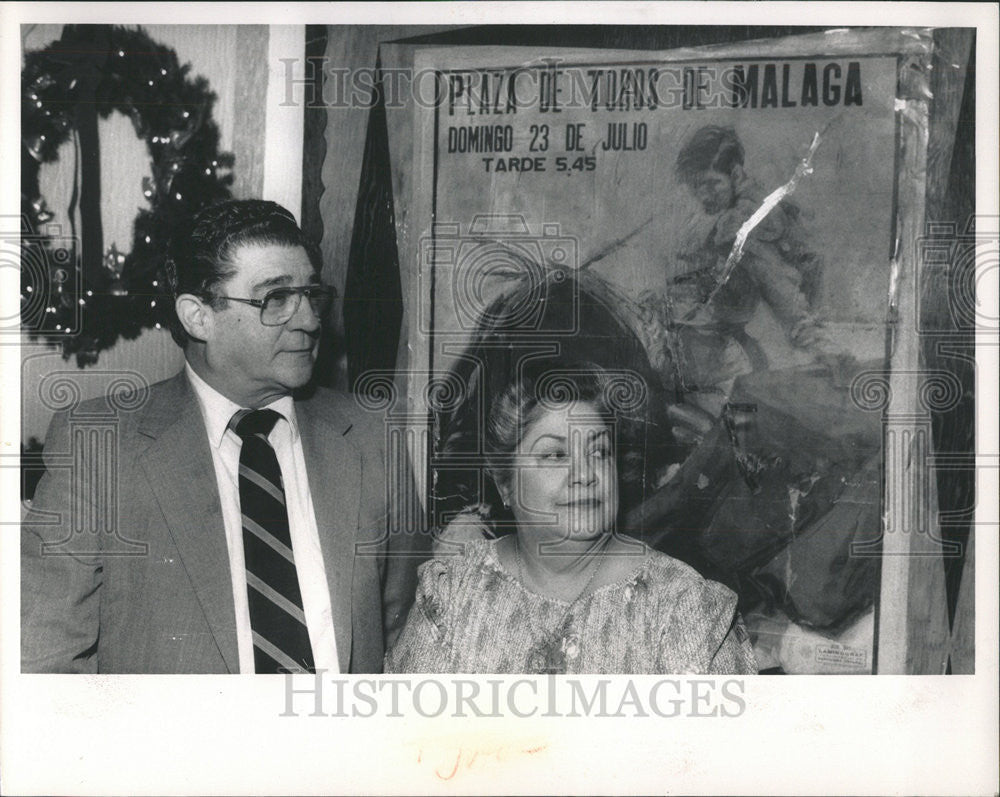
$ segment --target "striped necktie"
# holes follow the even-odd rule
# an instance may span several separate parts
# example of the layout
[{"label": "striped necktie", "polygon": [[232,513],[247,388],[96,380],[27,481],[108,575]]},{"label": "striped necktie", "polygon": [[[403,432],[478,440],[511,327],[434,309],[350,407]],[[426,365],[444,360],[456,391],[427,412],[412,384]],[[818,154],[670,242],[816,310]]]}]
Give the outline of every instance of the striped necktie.
[{"label": "striped necktie", "polygon": [[243,441],[239,463],[239,489],[249,608],[256,673],[311,672],[315,670],[293,551],[280,468],[274,450],[266,438],[281,416],[273,410],[241,410],[234,415],[230,426]]}]

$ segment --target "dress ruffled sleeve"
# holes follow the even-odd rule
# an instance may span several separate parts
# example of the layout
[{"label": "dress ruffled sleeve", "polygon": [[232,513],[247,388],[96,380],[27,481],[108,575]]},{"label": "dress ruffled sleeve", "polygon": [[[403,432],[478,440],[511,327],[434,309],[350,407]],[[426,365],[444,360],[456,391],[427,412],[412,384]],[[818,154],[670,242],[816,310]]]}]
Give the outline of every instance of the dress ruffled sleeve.
[{"label": "dress ruffled sleeve", "polygon": [[682,590],[672,601],[666,615],[667,619],[661,635],[660,663],[663,672],[710,674],[756,674],[757,668],[748,634],[736,609],[736,595],[726,587],[713,581],[699,579]]},{"label": "dress ruffled sleeve", "polygon": [[452,576],[448,561],[434,559],[421,565],[415,599],[404,628],[395,645],[387,654],[385,660],[385,673],[429,673],[446,671],[451,649],[450,619],[449,604]]}]

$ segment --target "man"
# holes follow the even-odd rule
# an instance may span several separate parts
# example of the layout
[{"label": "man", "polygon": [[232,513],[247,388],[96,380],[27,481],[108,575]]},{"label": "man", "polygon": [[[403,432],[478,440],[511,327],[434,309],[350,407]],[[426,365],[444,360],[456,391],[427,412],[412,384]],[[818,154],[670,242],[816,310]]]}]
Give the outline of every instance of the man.
[{"label": "man", "polygon": [[[271,201],[226,201],[200,211],[187,233],[174,238],[167,270],[175,301],[174,339],[184,348],[184,372],[122,401],[111,394],[55,416],[46,439],[48,471],[39,484],[22,532],[22,670],[28,672],[232,673],[304,671],[380,672],[385,645],[400,629],[413,593],[419,534],[388,534],[383,421],[361,410],[351,397],[319,389],[307,398],[298,394],[311,378],[323,318],[333,291],[319,282],[318,259],[289,212]],[[75,454],[71,469],[52,465],[80,443],[80,419],[107,417],[111,405],[118,466],[107,474]],[[102,534],[79,532],[96,524]]]},{"label": "man", "polygon": [[701,391],[714,390],[727,393],[736,375],[768,369],[767,357],[759,343],[745,330],[763,299],[784,329],[790,343],[826,363],[837,351],[811,309],[819,291],[821,261],[804,243],[798,208],[786,200],[771,211],[754,229],[746,243],[740,263],[723,284],[720,276],[741,225],[757,210],[766,195],[744,172],[744,148],[732,128],[708,126],[698,129],[683,146],[676,160],[676,173],[712,222],[711,230],[678,254],[690,269],[673,279],[669,293],[679,338],[679,369],[687,386]]}]

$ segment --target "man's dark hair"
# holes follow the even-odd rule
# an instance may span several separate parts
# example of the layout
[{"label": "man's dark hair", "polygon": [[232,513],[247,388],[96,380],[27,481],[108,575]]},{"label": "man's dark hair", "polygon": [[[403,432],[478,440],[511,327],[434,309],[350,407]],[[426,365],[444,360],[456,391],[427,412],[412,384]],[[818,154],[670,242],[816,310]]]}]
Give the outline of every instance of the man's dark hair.
[{"label": "man's dark hair", "polygon": [[695,131],[679,153],[676,162],[676,173],[683,183],[690,184],[698,174],[710,170],[729,175],[735,166],[744,164],[744,149],[733,128],[717,126],[706,126]]},{"label": "man's dark hair", "polygon": [[[185,293],[197,296],[217,309],[224,307],[227,302],[214,294],[218,287],[235,273],[231,258],[235,250],[243,245],[280,245],[304,248],[316,272],[322,269],[317,247],[306,238],[290,212],[277,203],[261,200],[227,200],[203,208],[177,230],[170,241],[165,269],[168,285],[173,298]],[[170,323],[171,335],[180,346],[185,347],[189,339],[175,312],[171,312]]]}]

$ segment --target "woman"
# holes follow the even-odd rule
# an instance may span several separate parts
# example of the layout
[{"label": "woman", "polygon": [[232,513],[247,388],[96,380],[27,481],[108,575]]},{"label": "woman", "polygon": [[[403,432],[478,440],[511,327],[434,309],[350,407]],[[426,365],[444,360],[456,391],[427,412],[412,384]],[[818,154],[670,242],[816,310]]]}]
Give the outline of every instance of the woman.
[{"label": "woman", "polygon": [[[623,394],[613,374],[589,367],[549,372],[519,381],[494,400],[485,437],[491,472],[508,511],[495,514],[512,519],[512,533],[493,539],[473,539],[455,546],[460,534],[453,526],[446,530],[437,558],[421,566],[416,601],[398,643],[386,658],[387,672],[600,673],[756,673],[750,642],[735,610],[736,596],[724,586],[704,579],[686,565],[615,532],[620,489],[627,489],[632,464],[626,443],[633,424],[622,405]],[[502,522],[490,521],[491,512],[479,524],[460,518],[464,531],[483,525],[502,531]]]}]

